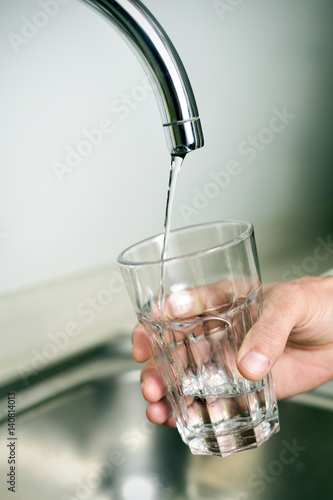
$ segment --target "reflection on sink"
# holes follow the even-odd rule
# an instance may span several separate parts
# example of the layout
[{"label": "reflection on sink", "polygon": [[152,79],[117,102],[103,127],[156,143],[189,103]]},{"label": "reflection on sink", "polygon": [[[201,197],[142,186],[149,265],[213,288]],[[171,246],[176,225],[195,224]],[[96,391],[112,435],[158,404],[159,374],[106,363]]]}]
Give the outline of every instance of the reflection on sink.
[{"label": "reflection on sink", "polygon": [[[281,431],[258,449],[244,452],[224,458],[191,455],[175,430],[153,425],[147,421],[145,414],[146,403],[141,396],[138,365],[132,361],[127,341],[122,341],[79,360],[73,361],[47,374],[33,386],[22,388],[16,387],[17,399],[18,475],[16,500],[166,500],[170,499],[213,500],[308,500],[331,497],[331,478],[332,410],[287,400],[279,403]],[[1,499],[11,498],[3,480],[8,470],[5,446],[1,446]],[[4,421],[0,428],[1,444],[7,439],[6,402],[8,388],[3,388],[0,414]]]}]

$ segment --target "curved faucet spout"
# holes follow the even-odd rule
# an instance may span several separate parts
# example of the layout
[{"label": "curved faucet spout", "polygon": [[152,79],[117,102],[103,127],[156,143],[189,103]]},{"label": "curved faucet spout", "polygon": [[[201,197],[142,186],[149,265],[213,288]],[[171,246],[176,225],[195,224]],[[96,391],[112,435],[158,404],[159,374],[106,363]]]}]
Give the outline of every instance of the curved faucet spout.
[{"label": "curved faucet spout", "polygon": [[204,143],[202,128],[194,95],[189,79],[179,56],[171,41],[159,23],[145,6],[139,0],[83,0],[115,25],[136,50],[153,80],[156,93],[159,101],[162,120],[168,147],[171,154],[182,156],[195,149],[202,147]]}]

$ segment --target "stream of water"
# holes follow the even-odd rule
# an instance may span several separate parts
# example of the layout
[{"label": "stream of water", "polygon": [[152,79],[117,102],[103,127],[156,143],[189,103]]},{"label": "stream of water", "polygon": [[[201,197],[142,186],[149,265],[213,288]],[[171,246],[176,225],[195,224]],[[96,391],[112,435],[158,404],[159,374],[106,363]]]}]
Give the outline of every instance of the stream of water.
[{"label": "stream of water", "polygon": [[169,181],[167,193],[166,207],[164,225],[164,235],[161,256],[162,263],[161,268],[161,276],[159,294],[158,301],[160,313],[162,318],[162,314],[165,298],[164,288],[165,272],[165,266],[163,262],[168,256],[168,237],[170,232],[171,224],[171,216],[175,193],[177,178],[183,162],[184,157],[176,156],[171,156],[171,164],[169,177]]}]

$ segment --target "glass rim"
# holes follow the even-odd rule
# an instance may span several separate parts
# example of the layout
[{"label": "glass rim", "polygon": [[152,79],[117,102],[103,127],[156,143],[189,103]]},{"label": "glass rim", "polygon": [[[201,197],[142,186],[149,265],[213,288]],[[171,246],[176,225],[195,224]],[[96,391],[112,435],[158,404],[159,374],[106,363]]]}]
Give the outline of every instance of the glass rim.
[{"label": "glass rim", "polygon": [[226,219],[227,220],[216,221],[192,225],[179,228],[170,231],[169,236],[189,230],[194,229],[207,228],[223,224],[229,225],[236,224],[241,224],[246,225],[246,229],[239,235],[225,242],[206,249],[200,250],[185,254],[164,259],[159,259],[151,261],[138,261],[128,260],[125,258],[125,254],[136,247],[150,241],[153,242],[164,236],[164,233],[160,233],[154,236],[149,237],[131,245],[122,251],[119,255],[117,259],[118,264],[125,267],[138,267],[149,266],[166,263],[174,261],[186,259],[209,253],[218,250],[216,249],[226,248],[234,245],[245,239],[254,232],[254,225],[249,221]]}]

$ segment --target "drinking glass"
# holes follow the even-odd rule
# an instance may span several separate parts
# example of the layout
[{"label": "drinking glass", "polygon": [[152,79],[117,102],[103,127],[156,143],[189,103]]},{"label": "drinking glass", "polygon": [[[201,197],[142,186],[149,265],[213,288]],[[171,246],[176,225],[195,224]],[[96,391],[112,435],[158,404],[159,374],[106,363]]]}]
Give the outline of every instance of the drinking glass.
[{"label": "drinking glass", "polygon": [[222,221],[178,229],[170,233],[167,242],[167,258],[161,260],[164,234],[160,234],[132,246],[121,253],[118,260],[134,309],[148,339],[157,368],[167,388],[167,398],[170,402],[180,435],[193,454],[202,454],[222,456],[259,446],[279,430],[278,412],[271,373],[258,382],[249,381],[241,375],[236,366],[236,356],[244,337],[260,314],[262,302],[262,288],[253,227],[251,223],[239,221]]}]

